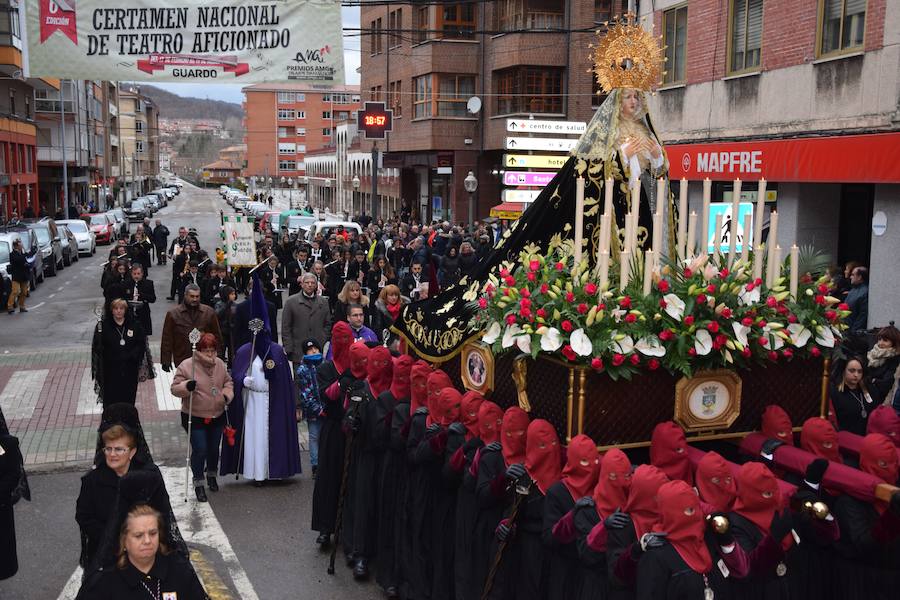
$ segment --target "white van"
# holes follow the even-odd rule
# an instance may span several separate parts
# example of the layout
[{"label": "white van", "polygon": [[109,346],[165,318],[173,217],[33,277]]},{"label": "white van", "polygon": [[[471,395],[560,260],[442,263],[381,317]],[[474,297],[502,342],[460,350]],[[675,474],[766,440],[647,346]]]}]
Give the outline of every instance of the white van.
[{"label": "white van", "polygon": [[362,228],[358,223],[350,221],[319,220],[310,224],[307,233],[307,240],[311,243],[320,232],[324,239],[328,239],[329,235],[335,232],[339,226],[343,226],[344,230],[349,231],[353,230],[358,235],[362,233]]}]

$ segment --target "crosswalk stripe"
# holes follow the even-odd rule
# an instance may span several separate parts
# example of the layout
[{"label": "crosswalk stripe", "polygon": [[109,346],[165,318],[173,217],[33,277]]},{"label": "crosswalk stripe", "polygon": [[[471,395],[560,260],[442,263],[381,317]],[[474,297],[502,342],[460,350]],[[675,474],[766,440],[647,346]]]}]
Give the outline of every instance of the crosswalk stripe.
[{"label": "crosswalk stripe", "polygon": [[49,371],[47,368],[37,370],[23,370],[13,373],[0,395],[0,405],[6,418],[10,420],[17,419],[27,419],[31,418]]},{"label": "crosswalk stripe", "polygon": [[162,370],[160,362],[154,365],[156,372],[156,376],[154,380],[154,386],[158,410],[162,412],[180,410],[181,404],[181,400],[173,395],[170,390],[172,382],[174,376],[174,372],[166,372]]},{"label": "crosswalk stripe", "polygon": [[97,394],[95,393],[93,380],[91,376],[91,368],[87,367],[82,370],[81,382],[79,390],[78,401],[76,411],[76,415],[98,414],[102,414],[102,405],[97,402]]}]

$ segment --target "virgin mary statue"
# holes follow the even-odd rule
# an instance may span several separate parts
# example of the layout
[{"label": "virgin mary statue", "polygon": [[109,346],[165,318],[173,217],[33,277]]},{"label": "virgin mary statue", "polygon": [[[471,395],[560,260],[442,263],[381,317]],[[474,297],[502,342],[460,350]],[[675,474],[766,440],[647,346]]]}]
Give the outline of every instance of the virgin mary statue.
[{"label": "virgin mary statue", "polygon": [[[517,262],[521,251],[526,248],[533,253],[546,255],[554,247],[574,238],[575,226],[576,186],[582,177],[585,187],[583,217],[583,255],[593,267],[598,255],[605,189],[608,181],[612,182],[612,211],[610,239],[612,256],[617,256],[624,244],[625,216],[638,210],[637,248],[647,250],[653,240],[652,217],[661,201],[667,230],[661,238],[666,246],[674,237],[677,219],[667,184],[665,198],[657,198],[657,179],[668,179],[668,162],[649,115],[645,92],[659,81],[661,53],[655,38],[630,17],[624,21],[612,24],[593,52],[594,71],[607,96],[591,120],[566,163],[519,219],[505,232],[494,248],[471,273],[433,297],[404,306],[393,327],[417,354],[432,361],[444,361],[455,355],[465,342],[480,334],[473,318],[475,311],[473,303],[491,273],[504,261]],[[668,248],[654,250],[672,257]],[[640,193],[631,198],[638,182]]]}]

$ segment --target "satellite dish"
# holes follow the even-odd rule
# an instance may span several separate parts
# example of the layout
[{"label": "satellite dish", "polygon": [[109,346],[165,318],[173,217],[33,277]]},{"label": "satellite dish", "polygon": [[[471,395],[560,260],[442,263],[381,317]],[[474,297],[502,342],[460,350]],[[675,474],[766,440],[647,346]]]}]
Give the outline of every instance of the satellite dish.
[{"label": "satellite dish", "polygon": [[467,102],[467,111],[472,114],[478,114],[482,107],[482,102],[480,98],[476,96],[472,96]]}]

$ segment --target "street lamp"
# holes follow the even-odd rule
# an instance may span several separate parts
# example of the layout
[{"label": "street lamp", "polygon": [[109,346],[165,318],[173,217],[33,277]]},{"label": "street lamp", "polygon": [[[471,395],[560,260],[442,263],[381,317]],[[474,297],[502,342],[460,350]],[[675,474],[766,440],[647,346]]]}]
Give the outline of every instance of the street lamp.
[{"label": "street lamp", "polygon": [[474,193],[476,192],[478,185],[478,181],[471,170],[469,171],[463,182],[465,190],[469,193],[469,222],[470,226],[474,226],[475,214],[475,206]]},{"label": "street lamp", "polygon": [[294,183],[293,178],[289,177],[287,181],[289,189],[289,208],[295,208],[293,207],[292,196],[292,192]]},{"label": "street lamp", "polygon": [[[358,198],[361,182],[358,174],[354,174],[354,175],[351,181],[352,187],[354,191],[354,201]],[[352,210],[357,210],[354,206]]]}]

